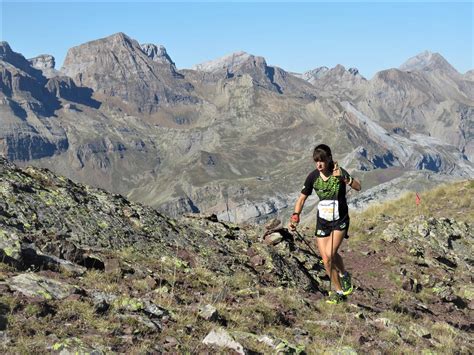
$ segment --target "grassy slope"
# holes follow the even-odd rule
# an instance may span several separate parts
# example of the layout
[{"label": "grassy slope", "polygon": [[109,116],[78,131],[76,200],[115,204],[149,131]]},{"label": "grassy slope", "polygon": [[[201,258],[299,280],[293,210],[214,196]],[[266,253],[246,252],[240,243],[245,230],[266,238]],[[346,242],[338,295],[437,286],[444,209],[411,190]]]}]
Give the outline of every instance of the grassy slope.
[{"label": "grassy slope", "polygon": [[[307,353],[318,353],[327,350],[342,351],[346,348],[364,352],[376,349],[388,352],[417,352],[428,350],[441,353],[473,350],[468,334],[441,318],[406,311],[413,303],[426,301],[431,296],[427,293],[413,294],[400,288],[401,281],[397,276],[400,260],[410,257],[395,253],[400,246],[386,246],[379,237],[390,221],[402,225],[418,214],[436,217],[449,217],[461,221],[473,222],[474,214],[472,206],[474,181],[444,186],[422,194],[422,204],[416,208],[414,193],[397,200],[373,207],[361,214],[352,216],[351,237],[343,248],[343,255],[359,287],[346,304],[329,306],[319,297],[296,288],[276,288],[258,284],[248,273],[238,272],[232,275],[217,275],[202,267],[193,268],[176,260],[125,250],[107,255],[129,262],[135,269],[153,270],[154,280],[145,274],[124,276],[113,272],[106,273],[90,270],[82,277],[73,280],[78,286],[119,294],[126,298],[136,298],[146,296],[172,312],[172,320],[165,325],[162,332],[152,332],[137,320],[120,318],[122,304],[114,304],[105,314],[98,314],[88,298],[74,297],[59,301],[29,300],[18,294],[3,292],[0,298],[3,319],[8,321],[7,336],[14,341],[2,350],[11,353],[27,353],[42,352],[55,344],[57,349],[71,343],[75,349],[80,348],[135,353],[157,350],[176,352],[205,352],[211,350],[200,342],[211,329],[222,325],[249,349],[266,354],[272,349],[248,334],[266,335],[285,340],[292,345],[304,345]],[[199,319],[199,308],[207,304],[215,305],[222,319],[216,322]],[[3,265],[0,271],[0,280],[13,275],[15,270]],[[63,273],[53,277],[71,282],[71,275]],[[425,330],[430,334],[430,338],[424,338],[416,334]],[[454,310],[461,318],[466,310]],[[381,283],[380,272],[388,276]],[[367,250],[376,252],[366,255]]]}]

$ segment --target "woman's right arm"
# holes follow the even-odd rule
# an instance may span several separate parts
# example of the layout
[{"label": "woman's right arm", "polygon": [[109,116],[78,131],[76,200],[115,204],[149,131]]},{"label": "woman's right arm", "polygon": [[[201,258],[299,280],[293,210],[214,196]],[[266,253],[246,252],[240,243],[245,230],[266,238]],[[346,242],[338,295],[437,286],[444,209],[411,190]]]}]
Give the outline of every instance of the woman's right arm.
[{"label": "woman's right arm", "polygon": [[296,228],[300,220],[299,216],[303,209],[304,205],[305,202],[308,196],[302,193],[301,193],[298,199],[295,204],[294,212],[291,217],[288,226],[290,230],[296,230]]},{"label": "woman's right arm", "polygon": [[301,193],[297,201],[296,202],[294,210],[294,213],[297,213],[298,215],[301,213],[304,206],[306,200],[308,196],[302,193]]}]

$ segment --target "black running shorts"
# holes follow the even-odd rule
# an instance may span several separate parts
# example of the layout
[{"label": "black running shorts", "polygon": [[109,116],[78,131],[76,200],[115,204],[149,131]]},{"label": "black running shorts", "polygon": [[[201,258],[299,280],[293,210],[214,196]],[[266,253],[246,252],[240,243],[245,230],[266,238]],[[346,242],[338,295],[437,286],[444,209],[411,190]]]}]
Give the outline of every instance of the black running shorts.
[{"label": "black running shorts", "polygon": [[328,221],[321,218],[317,217],[317,221],[316,225],[315,236],[320,238],[324,238],[329,236],[333,230],[348,230],[350,221],[348,213],[346,216],[337,220],[333,221]]}]

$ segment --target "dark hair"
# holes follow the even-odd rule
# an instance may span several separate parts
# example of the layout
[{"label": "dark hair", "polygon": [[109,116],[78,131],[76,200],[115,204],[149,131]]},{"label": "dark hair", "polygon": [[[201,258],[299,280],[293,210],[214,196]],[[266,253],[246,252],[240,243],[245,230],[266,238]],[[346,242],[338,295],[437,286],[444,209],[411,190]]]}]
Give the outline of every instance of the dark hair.
[{"label": "dark hair", "polygon": [[313,159],[315,162],[320,161],[326,162],[328,164],[328,168],[331,170],[335,169],[334,168],[334,164],[330,147],[324,144],[318,144],[314,149],[313,155]]}]

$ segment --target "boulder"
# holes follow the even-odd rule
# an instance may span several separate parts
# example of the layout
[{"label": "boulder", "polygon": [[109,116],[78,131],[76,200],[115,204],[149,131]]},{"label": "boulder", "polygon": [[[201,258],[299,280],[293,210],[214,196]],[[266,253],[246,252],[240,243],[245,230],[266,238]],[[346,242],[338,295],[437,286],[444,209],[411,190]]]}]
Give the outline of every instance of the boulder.
[{"label": "boulder", "polygon": [[390,243],[395,241],[396,240],[401,238],[401,231],[398,225],[394,223],[390,223],[386,229],[382,232],[382,239]]},{"label": "boulder", "polygon": [[265,244],[270,245],[276,245],[282,241],[283,240],[283,236],[280,233],[276,232],[265,236],[264,240]]},{"label": "boulder", "polygon": [[11,278],[6,281],[7,285],[13,290],[21,293],[28,297],[40,297],[46,300],[59,299],[64,299],[77,291],[76,287],[68,284],[32,273],[24,273]]},{"label": "boulder", "polygon": [[213,329],[205,338],[202,342],[204,344],[223,348],[232,350],[239,354],[245,354],[245,351],[242,345],[234,340],[229,334],[228,332],[223,329]]},{"label": "boulder", "polygon": [[205,320],[210,321],[214,321],[218,320],[219,316],[217,309],[213,306],[209,304],[208,304],[203,307],[199,309],[199,314],[198,312],[199,317]]}]

